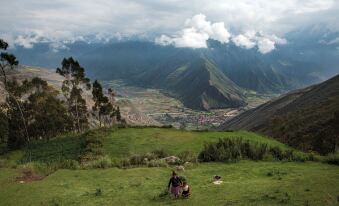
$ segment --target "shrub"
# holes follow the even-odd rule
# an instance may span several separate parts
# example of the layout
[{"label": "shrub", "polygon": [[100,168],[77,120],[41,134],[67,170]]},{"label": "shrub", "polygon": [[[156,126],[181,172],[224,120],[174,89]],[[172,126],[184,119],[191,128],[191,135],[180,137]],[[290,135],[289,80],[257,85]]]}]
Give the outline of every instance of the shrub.
[{"label": "shrub", "polygon": [[179,152],[178,158],[180,158],[181,162],[181,163],[190,162],[197,162],[197,156],[191,151],[184,151],[180,153]]},{"label": "shrub", "polygon": [[240,138],[234,138],[232,139],[219,139],[218,143],[213,143],[205,144],[204,149],[199,155],[198,158],[201,161],[206,161],[204,162],[213,161],[232,162],[242,159],[262,160],[267,152],[268,148],[266,144],[252,143],[248,141],[244,141]]},{"label": "shrub", "polygon": [[147,155],[139,155],[135,154],[137,155],[132,155],[129,159],[129,163],[132,165],[142,165],[146,164],[147,159],[148,160],[146,156]]},{"label": "shrub", "polygon": [[325,157],[323,161],[326,163],[330,164],[339,165],[339,155],[338,153],[336,154],[331,154]]},{"label": "shrub", "polygon": [[86,133],[83,134],[83,138],[84,140],[81,149],[80,161],[83,162],[85,162],[97,160],[101,157],[102,157],[104,153],[103,148],[103,142],[104,140],[103,135],[101,130],[93,130],[95,131],[90,131]]},{"label": "shrub", "polygon": [[118,164],[117,166],[120,168],[124,168],[132,166],[131,165],[130,160],[128,159],[122,159]]},{"label": "shrub", "polygon": [[49,164],[41,162],[29,162],[31,163],[27,163],[23,165],[22,164],[20,168],[25,171],[30,171],[35,174],[37,175],[44,176],[48,176],[48,175],[53,173],[54,172],[58,169],[56,165],[54,164]]},{"label": "shrub", "polygon": [[73,169],[71,170],[79,169],[80,167],[79,162],[74,160],[63,160],[65,161],[61,161],[58,165],[58,168],[65,169]]},{"label": "shrub", "polygon": [[303,162],[308,161],[309,158],[307,157],[309,156],[304,153],[300,152],[294,152],[292,160],[295,161],[299,162]]},{"label": "shrub", "polygon": [[155,150],[151,152],[158,158],[164,158],[169,156],[170,155],[169,152],[164,149],[157,149],[159,150]]},{"label": "shrub", "polygon": [[166,167],[169,165],[165,162],[167,161],[156,159],[149,161],[145,164],[149,167]]},{"label": "shrub", "polygon": [[239,159],[262,160],[269,160],[273,159],[277,160],[300,161],[315,160],[308,155],[304,153],[294,151],[290,149],[284,150],[278,147],[270,147],[266,144],[248,141],[244,141],[240,138],[232,138],[230,139],[219,139],[218,142],[205,144],[203,151],[200,152],[198,158],[200,161],[207,162],[211,161],[230,162],[238,161]]},{"label": "shrub", "polygon": [[87,169],[95,168],[99,168],[104,169],[112,167],[112,165],[113,165],[111,160],[109,156],[101,156],[103,157],[99,157],[98,159],[87,162],[86,162],[82,164],[83,168],[89,168]]},{"label": "shrub", "polygon": [[272,147],[274,148],[270,148],[270,152],[274,158],[278,160],[282,160],[283,158],[283,154],[282,150],[278,147]]}]

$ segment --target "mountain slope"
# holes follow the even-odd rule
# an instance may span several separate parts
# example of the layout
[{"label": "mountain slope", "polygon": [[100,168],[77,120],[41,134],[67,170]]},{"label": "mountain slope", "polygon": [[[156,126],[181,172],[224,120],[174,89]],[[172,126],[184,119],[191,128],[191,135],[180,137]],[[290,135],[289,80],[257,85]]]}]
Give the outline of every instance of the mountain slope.
[{"label": "mountain slope", "polygon": [[[256,51],[256,49],[245,49],[237,46],[232,43],[222,44],[216,41],[209,40],[207,49],[176,48],[171,46],[162,46],[146,41],[130,41],[99,43],[74,42],[66,45],[69,49],[56,52],[50,50],[48,44],[40,43],[29,49],[18,47],[12,51],[24,64],[50,67],[54,69],[59,66],[63,57],[73,56],[85,67],[88,74],[93,78],[103,80],[122,79],[132,82],[144,82],[154,84],[147,79],[149,73],[171,73],[173,69],[182,65],[190,62],[195,59],[203,57],[208,59],[214,63],[224,74],[236,84],[243,88],[260,92],[284,92],[288,90],[299,88],[319,81],[321,77],[325,75],[320,73],[328,67],[319,66],[321,63],[316,63],[308,64],[309,59],[304,62],[305,57],[301,56],[296,60],[291,57],[297,55],[291,50],[287,50],[292,46],[290,44],[284,45],[271,53],[264,55]],[[154,82],[158,79],[150,79]],[[319,75],[314,75],[317,71]]]},{"label": "mountain slope", "polygon": [[188,106],[194,109],[203,109],[207,110],[216,108],[235,107],[245,106],[246,104],[241,89],[216,68],[216,66],[209,61],[203,58],[202,58],[190,63],[189,63],[178,68],[167,76],[166,75],[165,84],[168,90],[170,91],[182,101],[184,105]]},{"label": "mountain slope", "polygon": [[225,122],[220,129],[242,129],[256,131],[273,137],[294,147],[304,150],[313,150],[323,154],[336,151],[339,141],[339,133],[338,129],[339,121],[339,74],[331,79],[319,84],[300,90],[289,93],[262,105],[254,109],[245,112]]}]

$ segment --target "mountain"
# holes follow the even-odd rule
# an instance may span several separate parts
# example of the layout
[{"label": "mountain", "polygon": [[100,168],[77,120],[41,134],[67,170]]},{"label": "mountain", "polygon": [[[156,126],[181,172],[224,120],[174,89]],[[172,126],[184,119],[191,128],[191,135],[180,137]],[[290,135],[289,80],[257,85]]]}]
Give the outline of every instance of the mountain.
[{"label": "mountain", "polygon": [[[9,50],[19,58],[22,64],[45,67],[54,69],[60,65],[63,58],[72,56],[78,60],[92,79],[105,80],[122,80],[126,83],[143,87],[161,89],[166,92],[181,99],[186,106],[196,109],[227,107],[231,105],[244,105],[239,90],[250,90],[259,93],[285,93],[292,90],[302,88],[326,80],[339,72],[338,45],[339,34],[322,28],[314,27],[299,30],[286,34],[287,43],[283,45],[275,45],[276,49],[266,54],[259,53],[256,48],[248,49],[237,46],[231,42],[225,44],[212,40],[208,40],[208,48],[197,49],[187,48],[177,48],[173,46],[162,46],[150,41],[133,40],[101,42],[92,42],[78,41],[64,44],[64,49],[54,50],[49,42],[36,43],[33,48],[25,48],[18,46]],[[194,94],[200,96],[206,91],[208,79],[198,79],[194,86],[189,85],[191,80],[200,76],[198,70],[205,74],[210,74],[211,79],[222,74],[218,89],[214,91],[209,91],[207,97],[200,101],[202,97],[193,98],[189,95]],[[213,64],[213,72],[201,69],[200,64],[196,64],[201,58]],[[185,68],[185,77],[180,77],[180,68]],[[193,71],[195,66],[198,71]],[[193,75],[190,79],[187,75]],[[221,87],[225,87],[221,93]],[[197,86],[197,82],[202,85]]]},{"label": "mountain", "polygon": [[339,75],[338,75],[322,83],[299,90],[291,92],[276,99],[270,101],[256,108],[247,111],[225,122],[220,129],[237,129],[255,131],[275,138],[289,145],[305,151],[316,151],[322,154],[333,152],[337,149],[339,141],[339,132],[338,128],[339,122]]},{"label": "mountain", "polygon": [[[314,75],[310,75],[313,71],[308,63],[301,60],[299,62],[286,58],[280,58],[282,49],[275,51],[270,54],[264,55],[258,52],[254,49],[246,49],[238,47],[232,43],[222,44],[220,42],[209,40],[209,47],[205,49],[176,48],[172,46],[163,46],[157,45],[152,42],[142,41],[112,42],[103,44],[97,43],[90,44],[83,42],[75,42],[66,46],[70,49],[57,52],[50,51],[47,43],[38,44],[32,49],[27,49],[19,47],[12,51],[21,59],[24,64],[55,68],[60,65],[63,57],[72,56],[79,60],[86,69],[91,77],[104,80],[121,79],[134,83],[149,82],[147,73],[157,72],[158,73],[170,73],[174,67],[183,65],[200,58],[205,58],[213,62],[220,71],[236,84],[244,89],[253,90],[262,93],[280,93],[305,86],[323,80]],[[297,73],[302,71],[304,71],[301,76]]]},{"label": "mountain", "polygon": [[163,79],[167,89],[175,96],[182,101],[184,105],[196,109],[206,109],[204,110],[219,108],[233,108],[247,105],[246,104],[242,89],[240,88],[222,73],[213,63],[206,59],[202,58],[190,63],[188,63],[177,68],[169,74],[159,78],[159,79]]}]

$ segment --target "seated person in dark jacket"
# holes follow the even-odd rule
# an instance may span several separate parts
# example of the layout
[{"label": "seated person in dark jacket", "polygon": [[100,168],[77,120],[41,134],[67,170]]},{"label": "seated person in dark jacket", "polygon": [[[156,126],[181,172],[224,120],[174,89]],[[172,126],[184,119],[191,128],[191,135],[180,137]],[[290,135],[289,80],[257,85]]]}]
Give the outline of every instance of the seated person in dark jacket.
[{"label": "seated person in dark jacket", "polygon": [[187,198],[190,196],[190,192],[191,190],[188,184],[186,183],[188,182],[183,182],[182,191],[182,197]]}]

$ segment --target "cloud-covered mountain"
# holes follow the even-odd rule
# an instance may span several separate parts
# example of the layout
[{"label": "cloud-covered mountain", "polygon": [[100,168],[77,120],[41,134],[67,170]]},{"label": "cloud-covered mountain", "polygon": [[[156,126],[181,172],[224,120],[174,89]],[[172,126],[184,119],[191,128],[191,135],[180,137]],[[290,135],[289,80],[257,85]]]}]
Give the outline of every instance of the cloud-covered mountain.
[{"label": "cloud-covered mountain", "polygon": [[[182,85],[185,80],[189,85],[190,79],[169,82],[170,76],[181,68],[187,65],[192,75],[196,75],[200,72],[193,71],[195,62],[205,58],[214,67],[206,67],[201,72],[201,77],[209,68],[213,68],[213,74],[224,75],[221,85],[227,89],[234,84],[242,90],[252,90],[262,93],[281,93],[325,80],[339,72],[339,53],[337,40],[339,33],[324,29],[320,24],[312,27],[308,27],[286,34],[286,44],[276,45],[276,49],[266,54],[258,51],[258,47],[246,48],[239,46],[232,40],[226,43],[211,39],[206,40],[207,48],[184,48],[173,45],[163,46],[153,42],[137,40],[121,41],[117,40],[106,42],[94,41],[90,42],[84,41],[71,42],[66,44],[67,49],[55,51],[48,42],[35,44],[33,48],[17,47],[10,51],[16,54],[23,64],[46,67],[54,69],[59,66],[63,57],[73,56],[80,61],[92,78],[109,80],[114,79],[122,79],[127,82],[140,86],[160,88],[171,92],[179,97],[188,107],[197,108],[197,103],[200,108],[212,108],[228,105],[222,100],[210,107],[201,106],[202,104],[186,100],[191,98],[176,85]],[[236,99],[243,101],[240,93]],[[230,100],[225,93],[221,92],[225,98]],[[201,95],[206,91],[201,90]]]}]

